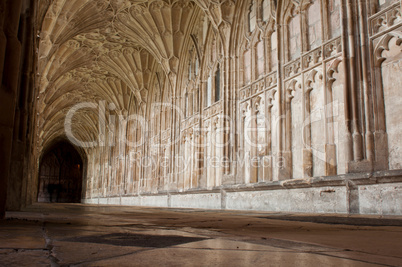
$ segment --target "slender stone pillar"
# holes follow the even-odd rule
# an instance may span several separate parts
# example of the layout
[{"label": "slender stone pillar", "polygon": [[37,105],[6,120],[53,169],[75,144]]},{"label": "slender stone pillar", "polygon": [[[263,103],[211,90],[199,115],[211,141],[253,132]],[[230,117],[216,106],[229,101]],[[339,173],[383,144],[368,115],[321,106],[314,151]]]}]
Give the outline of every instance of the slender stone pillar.
[{"label": "slender stone pillar", "polygon": [[2,79],[4,67],[4,61],[6,49],[7,39],[4,32],[4,28],[6,11],[6,5],[5,1],[1,1],[0,4],[0,84],[2,84]]},{"label": "slender stone pillar", "polygon": [[[22,0],[9,0],[1,4],[0,9],[4,9],[0,13],[4,14],[2,23],[0,21],[0,74],[2,72],[0,94],[0,181],[0,218],[4,218],[7,195],[7,188],[12,147],[15,108],[16,102],[18,82],[20,67],[20,62],[21,44],[18,38],[18,31]],[[3,52],[5,46],[5,53]]]},{"label": "slender stone pillar", "polygon": [[19,37],[22,45],[19,77],[17,99],[15,114],[13,140],[9,177],[6,210],[19,210],[25,202],[26,197],[23,189],[23,184],[27,182],[25,178],[24,172],[27,168],[24,168],[24,163],[29,157],[29,146],[26,145],[26,137],[28,118],[28,94],[31,89],[33,74],[32,72],[34,59],[32,42],[33,44],[32,33],[33,29],[31,20],[32,18],[30,12],[29,6],[25,6],[21,13],[19,29]]}]

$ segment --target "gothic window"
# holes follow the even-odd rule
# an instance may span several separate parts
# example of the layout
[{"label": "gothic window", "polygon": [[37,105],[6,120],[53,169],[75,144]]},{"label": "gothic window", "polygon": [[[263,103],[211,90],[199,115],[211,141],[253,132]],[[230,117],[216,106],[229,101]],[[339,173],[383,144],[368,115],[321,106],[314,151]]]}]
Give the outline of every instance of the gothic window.
[{"label": "gothic window", "polygon": [[378,0],[378,4],[379,10],[381,10],[389,6],[394,3],[398,2],[398,0]]},{"label": "gothic window", "polygon": [[197,57],[195,59],[195,76],[198,76],[199,68],[199,61]]},{"label": "gothic window", "polygon": [[315,48],[322,44],[322,36],[321,29],[322,31],[321,20],[321,7],[320,0],[316,0],[311,3],[313,4],[308,8],[307,16],[308,26],[308,42],[309,46],[308,49],[310,50]]},{"label": "gothic window", "polygon": [[302,44],[301,39],[301,29],[300,25],[301,23],[300,18],[300,14],[296,9],[298,8],[294,7],[291,18],[288,25],[289,39],[289,60],[293,60],[300,56],[301,52],[301,48]]},{"label": "gothic window", "polygon": [[265,69],[264,67],[265,63],[264,48],[264,41],[258,41],[255,45],[255,49],[256,67],[256,76],[259,77],[264,74]]},{"label": "gothic window", "polygon": [[278,60],[277,51],[277,41],[278,43],[277,37],[277,33],[275,32],[273,32],[270,39],[271,43],[271,51],[270,49],[271,55],[271,67],[270,65],[271,69],[270,70],[272,71],[277,69]]},{"label": "gothic window", "polygon": [[245,84],[250,83],[251,79],[251,53],[250,49],[249,49],[245,51],[243,61],[244,59],[244,82]]},{"label": "gothic window", "polygon": [[263,0],[262,3],[262,18],[264,22],[267,22],[269,20],[270,14],[270,1],[272,0]]},{"label": "gothic window", "polygon": [[340,36],[341,34],[341,17],[340,8],[341,10],[340,0],[329,0],[328,7],[328,12],[330,21],[329,22],[330,38],[335,38]]},{"label": "gothic window", "polygon": [[211,45],[210,61],[211,62],[215,62],[216,58],[216,54],[217,50],[216,47],[217,49],[216,42],[216,37],[214,34],[213,39]]},{"label": "gothic window", "polygon": [[189,62],[188,73],[188,78],[190,82],[192,79],[192,63],[190,58]]},{"label": "gothic window", "polygon": [[194,112],[194,92],[191,92],[189,96],[188,97],[188,105],[187,107],[189,111],[187,112],[189,112],[189,116],[193,116]]},{"label": "gothic window", "polygon": [[[325,0],[325,6],[323,0],[307,0],[298,5],[295,1],[289,6],[285,20],[287,25],[287,38],[285,38],[285,42],[287,42],[287,51],[286,60],[291,61],[299,58],[301,54],[321,46],[323,42],[340,36],[341,32],[341,21],[340,14],[341,6],[340,4],[341,0]],[[327,9],[323,9],[324,6]]]},{"label": "gothic window", "polygon": [[198,88],[197,88],[194,93],[193,98],[193,105],[194,113],[198,113],[199,111],[199,92]]},{"label": "gothic window", "polygon": [[206,105],[207,107],[211,106],[212,89],[212,78],[213,77],[209,76],[207,82],[207,88],[206,101]]},{"label": "gothic window", "polygon": [[189,108],[189,102],[187,101],[189,101],[188,97],[188,93],[186,93],[185,96],[185,108],[184,112],[185,116],[186,119],[189,115],[188,106]]},{"label": "gothic window", "polygon": [[215,75],[215,102],[219,101],[220,99],[221,90],[220,85],[220,69],[219,64],[216,72]]},{"label": "gothic window", "polygon": [[207,39],[208,25],[208,19],[206,15],[204,18],[202,31],[203,37],[203,42],[205,45],[206,37]]},{"label": "gothic window", "polygon": [[256,24],[256,19],[257,11],[256,13],[257,7],[257,5],[255,1],[253,0],[251,3],[250,10],[248,15],[249,25],[249,31],[252,32],[255,30]]}]

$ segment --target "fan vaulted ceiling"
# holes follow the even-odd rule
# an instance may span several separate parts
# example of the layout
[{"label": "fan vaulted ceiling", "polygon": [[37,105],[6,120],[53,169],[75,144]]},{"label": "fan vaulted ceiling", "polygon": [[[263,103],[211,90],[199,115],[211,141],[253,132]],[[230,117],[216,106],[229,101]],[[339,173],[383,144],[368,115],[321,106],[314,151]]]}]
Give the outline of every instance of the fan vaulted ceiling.
[{"label": "fan vaulted ceiling", "polygon": [[[166,77],[171,89],[176,81],[183,47],[191,40],[190,36],[194,30],[195,21],[207,19],[214,28],[218,28],[221,24],[230,23],[232,12],[225,12],[222,6],[234,6],[234,1],[179,0],[157,0],[151,1],[133,0],[43,0],[38,3],[37,21],[41,26],[38,35],[39,44],[38,55],[38,73],[37,86],[40,92],[38,97],[39,123],[41,147],[64,134],[64,119],[68,111],[78,103],[104,101],[114,104],[117,113],[137,109],[146,105],[155,75]],[[84,110],[72,119],[73,129],[78,138],[82,140],[93,140],[98,133],[98,114],[96,110]]]}]

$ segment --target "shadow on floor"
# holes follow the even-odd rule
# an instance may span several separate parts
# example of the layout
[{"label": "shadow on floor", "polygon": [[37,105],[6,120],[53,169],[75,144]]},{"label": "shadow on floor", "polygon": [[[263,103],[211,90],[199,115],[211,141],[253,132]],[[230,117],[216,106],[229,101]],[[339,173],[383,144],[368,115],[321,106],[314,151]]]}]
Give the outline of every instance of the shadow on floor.
[{"label": "shadow on floor", "polygon": [[164,248],[172,246],[179,245],[187,243],[196,242],[205,240],[207,238],[186,237],[182,236],[154,235],[132,234],[118,233],[109,234],[98,236],[96,235],[65,239],[64,241],[72,242],[104,244],[120,246],[150,247],[155,248]]},{"label": "shadow on floor", "polygon": [[380,218],[373,218],[361,217],[363,218],[355,217],[329,216],[325,215],[326,216],[308,216],[286,215],[269,215],[271,216],[258,217],[262,219],[279,220],[291,221],[304,222],[321,223],[326,224],[338,224],[360,226],[402,226],[402,220],[398,219],[384,218],[378,219]]}]

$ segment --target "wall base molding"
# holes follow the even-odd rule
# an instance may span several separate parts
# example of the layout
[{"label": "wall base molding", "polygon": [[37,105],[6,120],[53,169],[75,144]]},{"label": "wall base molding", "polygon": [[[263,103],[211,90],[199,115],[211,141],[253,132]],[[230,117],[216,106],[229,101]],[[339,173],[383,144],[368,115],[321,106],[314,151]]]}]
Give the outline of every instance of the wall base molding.
[{"label": "wall base molding", "polygon": [[226,185],[209,190],[205,189],[191,190],[183,192],[174,191],[162,192],[155,194],[146,194],[98,197],[82,199],[82,203],[91,204],[158,207],[236,210],[249,210],[273,212],[334,213],[349,214],[402,215],[402,169],[393,171],[384,171],[369,173],[350,174],[326,177],[318,177],[307,179],[299,179],[268,182],[246,185]]}]

